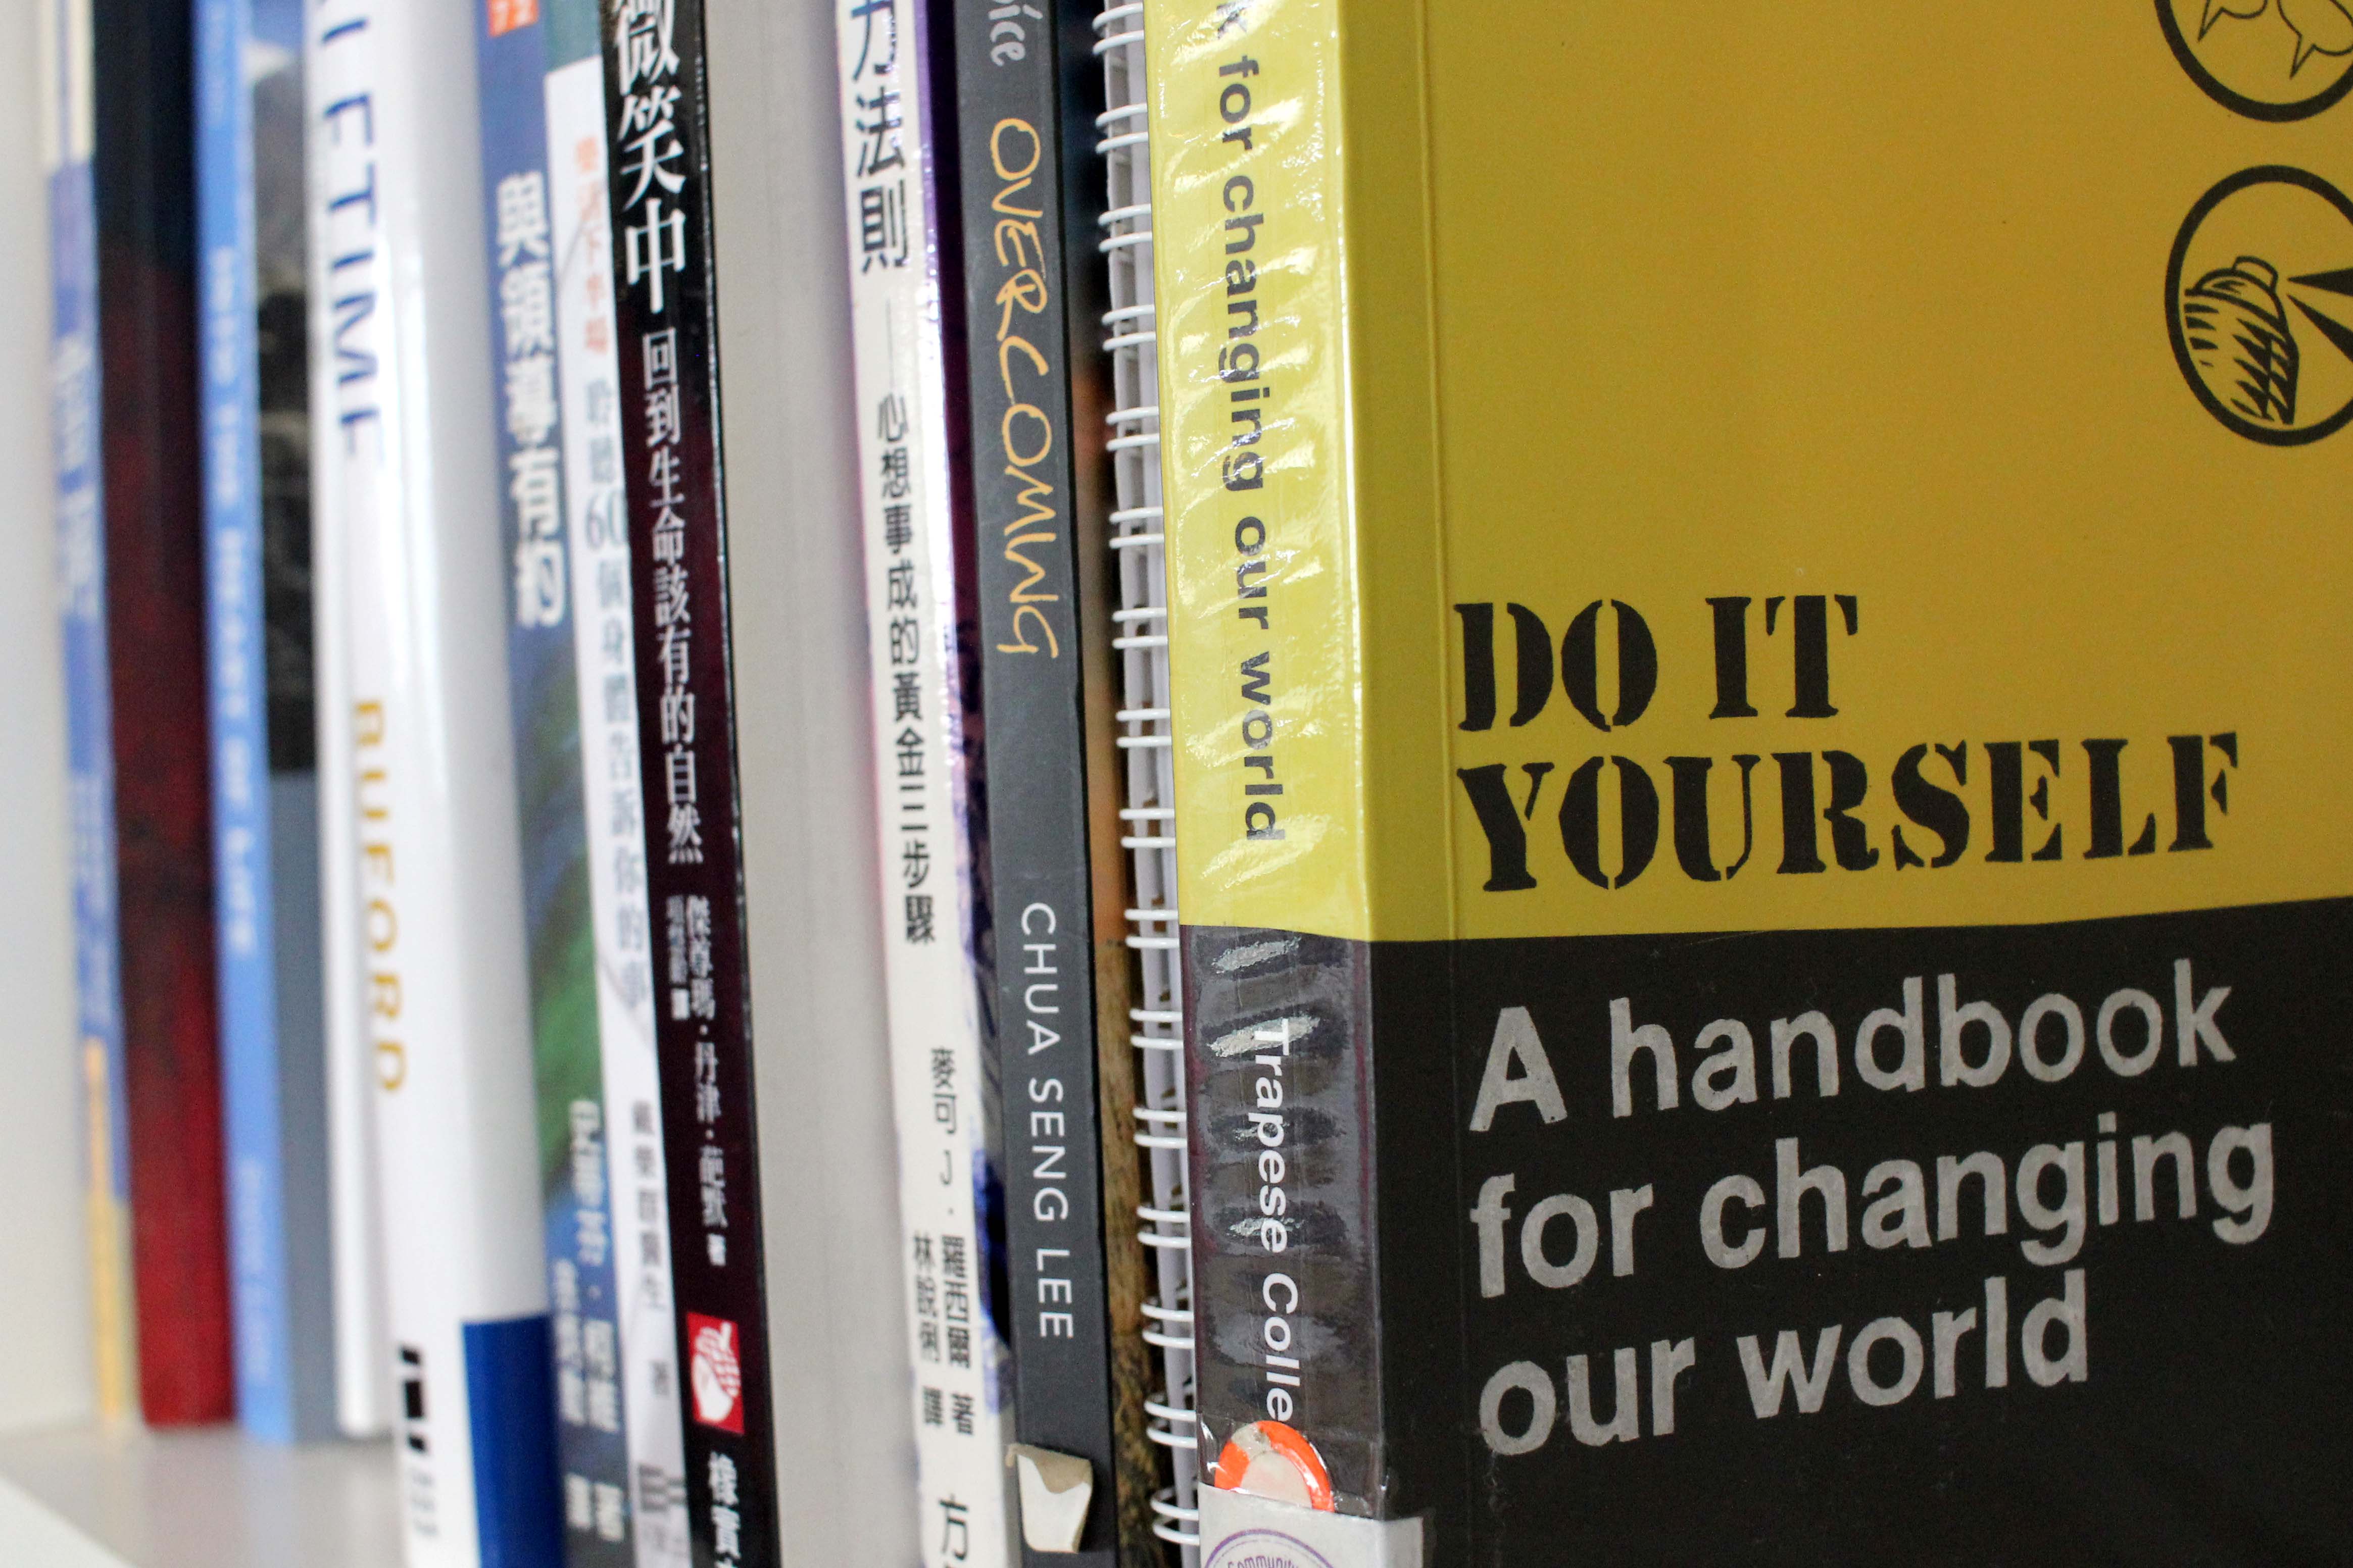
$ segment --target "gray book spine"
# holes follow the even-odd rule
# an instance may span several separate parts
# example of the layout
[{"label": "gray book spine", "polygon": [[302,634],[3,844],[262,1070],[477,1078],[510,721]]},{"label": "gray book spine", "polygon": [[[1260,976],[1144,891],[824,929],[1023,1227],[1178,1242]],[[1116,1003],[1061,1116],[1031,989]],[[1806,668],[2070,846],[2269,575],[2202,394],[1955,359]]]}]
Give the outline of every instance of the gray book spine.
[{"label": "gray book spine", "polygon": [[[995,1043],[1005,1099],[1002,1123],[1016,1436],[1023,1443],[1087,1460],[1095,1486],[1077,1552],[1054,1551],[1052,1560],[1111,1567],[1125,1537],[1149,1542],[1147,1490],[1121,1461],[1121,1413],[1114,1360],[1124,1314],[1115,1313],[1098,1035],[1093,796],[1111,804],[1107,760],[1090,755],[1090,646],[1109,631],[1082,614],[1082,512],[1100,531],[1105,462],[1101,419],[1080,412],[1101,384],[1091,331],[1100,285],[1093,247],[1103,184],[1092,160],[1092,34],[1082,7],[961,2],[953,15],[980,670],[987,726],[988,839],[997,950]],[[1088,158],[1071,179],[1064,121],[1075,119]],[[1030,1532],[1024,1559],[1039,1562],[1040,1540]],[[1092,733],[1103,737],[1108,701]]]}]

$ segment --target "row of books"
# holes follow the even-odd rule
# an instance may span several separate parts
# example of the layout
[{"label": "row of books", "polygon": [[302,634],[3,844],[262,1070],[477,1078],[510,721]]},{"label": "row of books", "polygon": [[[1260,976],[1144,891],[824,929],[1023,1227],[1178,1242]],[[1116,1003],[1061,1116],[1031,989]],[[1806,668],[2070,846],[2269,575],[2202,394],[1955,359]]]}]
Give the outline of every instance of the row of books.
[{"label": "row of books", "polygon": [[[1134,14],[1075,5],[990,16],[882,0],[786,20],[673,0],[376,5],[366,0],[46,0],[54,382],[101,1404],[163,1426],[229,1417],[276,1441],[392,1432],[415,1562],[777,1562],[786,1533],[779,1422],[871,1427],[898,1520],[860,1519],[850,1537],[949,1561],[1150,1561],[1191,1543],[1195,1475],[1166,725],[1140,61]],[[737,202],[776,206],[718,250],[714,20],[765,69],[817,47],[830,105],[781,164],[758,152],[772,125],[736,116]],[[767,1307],[778,1275],[813,1276],[844,1315],[898,1302],[850,1369],[798,1368]],[[840,1162],[792,1146],[871,1101],[896,1129]],[[847,1104],[787,1118],[811,1061],[857,1057]],[[722,439],[722,350],[765,365]],[[772,1037],[754,1100],[754,973]],[[776,852],[809,802],[822,842]],[[883,1390],[893,1421],[829,1411]]]},{"label": "row of books", "polygon": [[1407,0],[47,0],[54,396],[95,1299],[107,1398],[157,1423],[237,1417],[275,1439],[391,1431],[412,1563],[1090,1562],[1269,1568],[1735,1560],[2330,1560],[2345,1537],[2348,1347],[2324,1304],[2347,1284],[2353,810],[2341,605],[2353,569],[2327,439],[2353,418],[2353,165],[2321,134],[2353,74],[2353,35],[2299,5],[2003,15],[1729,5],[1705,16]]}]

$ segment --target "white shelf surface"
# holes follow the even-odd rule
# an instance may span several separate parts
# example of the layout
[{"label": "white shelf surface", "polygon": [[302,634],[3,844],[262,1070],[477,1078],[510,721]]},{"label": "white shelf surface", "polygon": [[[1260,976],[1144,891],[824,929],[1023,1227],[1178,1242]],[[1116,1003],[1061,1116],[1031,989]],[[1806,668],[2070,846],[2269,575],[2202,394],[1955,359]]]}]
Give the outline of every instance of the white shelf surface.
[{"label": "white shelf surface", "polygon": [[0,1438],[0,1568],[399,1568],[402,1559],[395,1463],[385,1443],[335,1443],[289,1448],[253,1441],[231,1426],[165,1432],[110,1432],[86,1426]]}]

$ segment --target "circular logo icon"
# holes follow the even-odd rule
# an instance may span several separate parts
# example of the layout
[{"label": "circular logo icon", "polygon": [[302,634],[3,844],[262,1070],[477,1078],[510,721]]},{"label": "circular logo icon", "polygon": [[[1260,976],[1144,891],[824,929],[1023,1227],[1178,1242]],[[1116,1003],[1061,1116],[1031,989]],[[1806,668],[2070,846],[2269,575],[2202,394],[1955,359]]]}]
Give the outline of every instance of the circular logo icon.
[{"label": "circular logo icon", "polygon": [[2240,436],[2269,445],[2295,446],[2323,438],[2353,421],[2353,201],[2326,181],[2297,168],[2268,166],[2243,171],[2217,184],[2193,207],[2174,245],[2167,275],[2167,307],[2172,346],[2189,386],[2213,416]]},{"label": "circular logo icon", "polygon": [[2353,89],[2353,0],[2156,0],[2160,24],[2181,66],[2209,95],[2235,112],[2259,120],[2277,121],[2301,120],[2328,109]]},{"label": "circular logo icon", "polygon": [[1203,1568],[1334,1568],[1329,1559],[1311,1546],[1286,1533],[1266,1529],[1250,1529],[1220,1541]]},{"label": "circular logo icon", "polygon": [[1236,1429],[1222,1448],[1212,1473],[1215,1486],[1331,1512],[1336,1508],[1328,1473],[1320,1454],[1302,1434],[1280,1421],[1260,1420]]}]

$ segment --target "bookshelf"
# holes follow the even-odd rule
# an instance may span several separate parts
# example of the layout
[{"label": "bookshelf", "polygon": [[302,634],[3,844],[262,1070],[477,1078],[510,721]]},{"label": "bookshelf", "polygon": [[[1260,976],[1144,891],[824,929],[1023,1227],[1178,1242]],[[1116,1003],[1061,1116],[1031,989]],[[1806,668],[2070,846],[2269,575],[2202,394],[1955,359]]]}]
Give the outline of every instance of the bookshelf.
[{"label": "bookshelf", "polygon": [[396,1568],[401,1560],[395,1468],[383,1443],[337,1443],[290,1448],[253,1442],[231,1426],[160,1433],[79,1427],[0,1437],[0,1559],[58,1568],[276,1568],[332,1562],[341,1568]]}]

